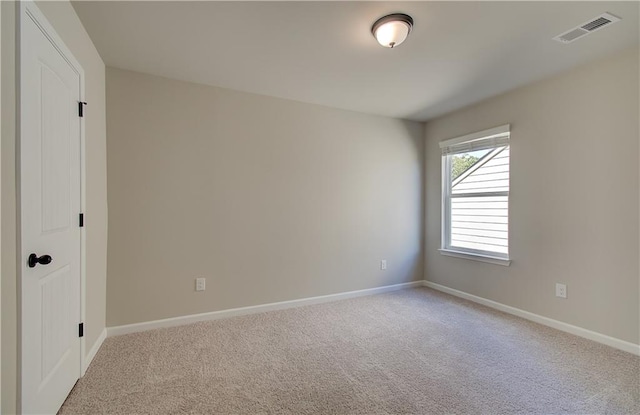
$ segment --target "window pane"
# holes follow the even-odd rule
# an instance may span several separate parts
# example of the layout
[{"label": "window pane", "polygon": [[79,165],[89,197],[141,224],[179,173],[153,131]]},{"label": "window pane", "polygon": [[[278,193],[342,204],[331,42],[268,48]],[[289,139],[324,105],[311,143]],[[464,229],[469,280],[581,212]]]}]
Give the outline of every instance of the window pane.
[{"label": "window pane", "polygon": [[[508,202],[509,180],[509,145],[471,153],[451,155],[451,170],[449,223],[450,247],[480,251],[508,254]],[[502,195],[495,195],[496,192],[502,192]]]},{"label": "window pane", "polygon": [[480,192],[504,192],[509,190],[509,146],[500,147],[498,148],[478,151],[471,153],[451,155],[451,175],[452,179],[451,188],[451,194],[479,193]]}]

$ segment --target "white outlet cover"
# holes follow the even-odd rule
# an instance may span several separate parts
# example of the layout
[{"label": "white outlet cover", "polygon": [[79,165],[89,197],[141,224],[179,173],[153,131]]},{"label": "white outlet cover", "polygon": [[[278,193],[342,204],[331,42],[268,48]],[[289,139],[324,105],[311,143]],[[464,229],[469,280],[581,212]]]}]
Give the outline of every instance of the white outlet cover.
[{"label": "white outlet cover", "polygon": [[556,297],[565,298],[567,298],[567,286],[564,284],[557,283],[556,286]]},{"label": "white outlet cover", "polygon": [[387,268],[387,261],[385,260],[381,260],[380,263],[380,269],[382,270],[386,270]]},{"label": "white outlet cover", "polygon": [[205,278],[196,278],[196,291],[204,291],[206,287],[206,282]]}]

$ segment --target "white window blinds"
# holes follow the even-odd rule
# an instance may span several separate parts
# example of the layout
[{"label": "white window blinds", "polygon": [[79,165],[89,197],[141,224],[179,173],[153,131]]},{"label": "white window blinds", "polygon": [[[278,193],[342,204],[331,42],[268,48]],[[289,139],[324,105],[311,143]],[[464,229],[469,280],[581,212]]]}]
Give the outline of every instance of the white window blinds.
[{"label": "white window blinds", "polygon": [[443,155],[463,153],[504,146],[509,144],[510,130],[510,124],[500,126],[490,129],[440,142],[440,146]]}]

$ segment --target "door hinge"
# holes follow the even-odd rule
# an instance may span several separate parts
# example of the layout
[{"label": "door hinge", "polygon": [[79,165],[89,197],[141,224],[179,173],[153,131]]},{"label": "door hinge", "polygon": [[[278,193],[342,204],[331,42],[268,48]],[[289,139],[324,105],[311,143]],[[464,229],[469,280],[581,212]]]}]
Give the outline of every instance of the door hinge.
[{"label": "door hinge", "polygon": [[84,106],[87,105],[87,102],[84,102],[80,101],[79,103],[78,101],[79,117],[83,117]]},{"label": "door hinge", "polygon": [[84,227],[84,215],[85,214],[81,213],[79,215],[79,227]]},{"label": "door hinge", "polygon": [[79,326],[79,337],[83,337],[84,335],[84,323],[80,323]]}]

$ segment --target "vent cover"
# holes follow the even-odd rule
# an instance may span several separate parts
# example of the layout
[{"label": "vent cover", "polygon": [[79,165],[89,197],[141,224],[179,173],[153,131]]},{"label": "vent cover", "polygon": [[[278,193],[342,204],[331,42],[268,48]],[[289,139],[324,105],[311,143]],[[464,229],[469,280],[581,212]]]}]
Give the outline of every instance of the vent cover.
[{"label": "vent cover", "polygon": [[574,41],[589,34],[599,30],[621,20],[621,19],[608,13],[603,13],[603,14],[594,18],[553,38],[553,40],[566,44]]}]

